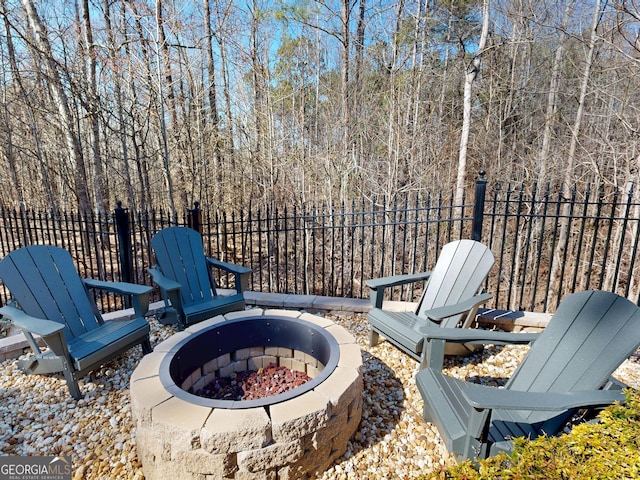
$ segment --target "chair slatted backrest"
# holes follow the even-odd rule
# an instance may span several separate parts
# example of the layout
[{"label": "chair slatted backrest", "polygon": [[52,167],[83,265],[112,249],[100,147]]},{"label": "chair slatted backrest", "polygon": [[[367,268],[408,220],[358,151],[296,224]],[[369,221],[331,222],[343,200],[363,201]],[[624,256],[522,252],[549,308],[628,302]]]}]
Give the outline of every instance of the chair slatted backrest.
[{"label": "chair slatted backrest", "polygon": [[157,264],[163,275],[177,282],[182,285],[181,293],[183,304],[186,306],[203,301],[211,300],[216,293],[212,288],[213,283],[210,277],[209,270],[204,252],[202,240],[199,233],[192,229],[185,227],[168,227],[155,234],[150,241],[155,254]]},{"label": "chair slatted backrest", "polygon": [[[630,301],[611,292],[597,291],[585,291],[568,296],[563,300],[546,328],[533,345],[523,361],[511,377],[506,387],[514,390],[552,392],[566,392],[599,389],[610,376],[640,345],[640,308]],[[526,419],[534,422],[538,416],[544,420],[549,413],[531,412]]]},{"label": "chair slatted backrest", "polygon": [[[495,262],[494,256],[488,247],[481,243],[472,240],[464,239],[446,244],[441,251],[426,288],[421,298],[417,312],[418,316],[424,318],[427,311],[433,308],[454,304],[470,298],[479,292],[481,286]],[[441,327],[456,327],[461,316],[455,316],[445,320],[441,323]]]},{"label": "chair slatted backrest", "polygon": [[32,245],[13,251],[0,261],[0,277],[24,312],[34,317],[55,321],[66,325],[64,332],[65,338],[69,340],[98,327],[103,321],[95,305],[90,299],[68,251],[59,247],[44,245]]}]

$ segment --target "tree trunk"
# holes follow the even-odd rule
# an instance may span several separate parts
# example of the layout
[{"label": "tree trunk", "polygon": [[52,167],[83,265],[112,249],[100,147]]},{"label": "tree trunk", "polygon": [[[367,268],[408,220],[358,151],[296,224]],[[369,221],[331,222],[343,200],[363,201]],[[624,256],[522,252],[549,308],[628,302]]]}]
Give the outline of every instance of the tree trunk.
[{"label": "tree trunk", "polygon": [[560,33],[560,39],[556,50],[552,68],[547,101],[542,147],[538,157],[538,184],[543,185],[548,174],[548,164],[551,141],[556,119],[557,101],[559,86],[559,75],[560,69],[563,59],[565,45],[567,38],[567,30],[571,12],[571,8],[573,4],[573,0],[565,0],[565,7],[564,17]]},{"label": "tree trunk", "polygon": [[253,78],[254,98],[255,146],[255,164],[259,167],[258,172],[262,172],[263,182],[253,181],[252,189],[260,184],[258,192],[265,204],[273,199],[278,172],[274,163],[273,152],[271,147],[272,141],[272,134],[269,84],[269,64],[267,56],[267,50],[261,37],[260,27],[264,14],[257,0],[253,0],[251,14],[251,66]]},{"label": "tree trunk", "polygon": [[213,34],[211,26],[211,13],[209,0],[203,0],[205,33],[206,55],[208,79],[208,86],[207,91],[209,103],[209,119],[216,127],[219,121],[217,109],[216,92],[215,84],[216,80],[214,59],[213,54],[213,44],[212,42]]},{"label": "tree trunk", "polygon": [[[134,153],[136,171],[140,184],[141,209],[152,204],[153,195],[149,173],[149,154],[146,153],[148,148],[141,132],[142,128],[139,124],[146,122],[150,124],[150,118],[157,118],[157,114],[153,116],[153,110],[158,108],[159,100],[154,97],[157,92],[153,89],[154,83],[150,55],[148,49],[149,40],[145,37],[140,15],[137,10],[136,3],[122,0],[121,7],[121,24],[123,25],[125,38],[129,35],[127,26],[129,22],[126,17],[126,6],[130,7],[132,11],[142,57],[146,83],[149,88],[150,97],[145,105],[146,109],[139,114],[146,117],[141,120],[135,116],[134,109],[139,105],[133,105],[132,110],[129,114],[129,120],[131,127],[131,140]],[[137,83],[139,75],[134,64],[130,63],[128,67],[128,78],[125,98],[137,99]],[[125,58],[131,60],[134,56],[129,42],[124,42]]]},{"label": "tree trunk", "polygon": [[339,196],[339,203],[345,201],[348,188],[350,174],[352,169],[352,150],[351,145],[353,128],[351,124],[351,87],[349,82],[350,42],[350,32],[349,28],[351,8],[349,0],[341,0],[341,30],[340,34],[341,48],[341,63],[340,67],[341,71],[341,94],[340,101],[341,119],[340,124],[342,132],[341,138],[342,142],[341,150],[338,154],[339,157],[335,163],[337,166],[338,171],[336,175],[340,182],[338,194]]},{"label": "tree trunk", "polygon": [[88,88],[86,105],[90,127],[91,145],[93,156],[93,180],[95,203],[96,210],[104,212],[109,210],[108,201],[108,194],[105,185],[104,173],[100,141],[100,128],[98,111],[99,109],[99,102],[97,90],[96,69],[96,55],[89,9],[89,4],[88,0],[82,0],[82,16],[84,31],[83,39],[86,59],[88,63],[87,82]]},{"label": "tree trunk", "polygon": [[[363,96],[365,91],[363,83],[364,54],[365,50],[366,0],[360,0],[357,22],[355,42],[355,70],[353,86],[352,90],[354,99],[352,103],[354,112],[356,125],[353,131],[360,132],[364,123],[362,114],[363,112],[361,107],[364,102]],[[354,147],[353,150],[354,161],[356,165],[361,165],[363,156],[361,148]],[[351,143],[359,142],[361,135],[355,132]]]},{"label": "tree trunk", "polygon": [[164,72],[164,82],[166,86],[166,101],[169,110],[171,121],[171,128],[177,129],[177,113],[175,103],[175,94],[173,76],[171,72],[172,68],[168,45],[166,38],[164,27],[163,6],[163,0],[156,0],[156,20],[158,44]]},{"label": "tree trunk", "polygon": [[409,139],[410,145],[408,150],[413,153],[414,161],[421,165],[423,134],[424,129],[421,103],[420,99],[422,94],[422,84],[427,37],[427,30],[424,17],[428,8],[427,4],[427,0],[419,0],[418,5],[419,10],[415,22],[415,30],[412,48],[412,74],[410,104],[407,109],[405,124],[410,135]]},{"label": "tree trunk", "polygon": [[362,76],[362,71],[364,60],[365,32],[365,24],[366,0],[360,0],[358,17],[357,22],[355,46],[356,55],[355,72],[355,80],[356,90],[360,92],[360,83]]},{"label": "tree trunk", "polygon": [[490,0],[483,0],[483,21],[481,34],[478,45],[477,51],[465,75],[464,91],[463,122],[460,143],[454,205],[461,206],[464,195],[465,182],[467,163],[467,151],[471,124],[472,102],[472,91],[474,82],[479,72],[481,64],[481,57],[484,51],[488,34],[489,26]]},{"label": "tree trunk", "polygon": [[208,82],[209,118],[211,125],[213,140],[213,153],[215,160],[215,173],[217,181],[217,187],[215,191],[222,192],[223,179],[222,174],[223,169],[220,145],[219,118],[217,109],[216,88],[216,79],[215,66],[213,54],[213,44],[212,42],[213,34],[211,26],[211,12],[209,0],[203,0],[204,14],[205,36]]},{"label": "tree trunk", "polygon": [[69,157],[75,176],[75,193],[80,211],[87,211],[90,207],[90,201],[87,186],[86,170],[80,146],[67,96],[64,90],[61,76],[53,56],[52,50],[43,25],[39,15],[32,0],[22,0],[27,16],[29,24],[34,34],[36,46],[48,72],[48,79],[53,99],[58,109]]},{"label": "tree trunk", "polygon": [[[246,189],[245,185],[246,177],[242,172],[237,172],[236,165],[236,159],[234,135],[234,118],[232,112],[231,88],[229,76],[229,62],[227,56],[226,36],[217,33],[216,38],[220,52],[220,60],[222,67],[223,97],[224,97],[225,123],[226,127],[222,144],[222,157],[226,159],[226,168],[221,172],[222,178],[222,183],[218,189],[218,204],[224,204],[225,202],[238,201],[242,202],[245,200],[240,194],[238,198],[225,198],[225,190],[221,187],[224,183],[225,173],[230,183],[234,185],[243,193]],[[218,31],[223,33],[225,26],[223,19],[227,17],[227,12],[220,11],[221,2],[217,1],[215,3]],[[231,4],[227,4],[228,9]]]},{"label": "tree trunk", "polygon": [[[165,101],[163,84],[168,83],[169,90],[168,99],[170,105],[173,105],[173,93],[172,79],[170,74],[169,65],[167,65],[168,57],[162,14],[162,0],[157,0],[156,5],[156,23],[158,43],[157,75],[158,109],[158,113],[161,154],[162,158],[163,174],[167,190],[169,205],[172,217],[175,217],[176,213],[172,175],[170,165],[170,156],[168,142],[168,136],[165,115]],[[170,107],[171,113],[174,127],[176,123],[175,114],[175,108]],[[161,64],[163,64],[165,72],[164,79],[161,71]]]},{"label": "tree trunk", "polygon": [[[4,154],[8,163],[10,180],[15,193],[15,197],[18,201],[21,208],[25,206],[24,190],[17,171],[16,164],[16,158],[13,147],[12,128],[9,118],[10,117],[7,99],[7,85],[3,83],[3,92],[2,119],[3,120],[6,138],[3,143]],[[1,0],[0,6],[4,23],[7,46],[7,54],[9,58],[10,69],[14,80],[17,96],[21,96],[27,108],[31,111],[29,104],[27,95],[25,95],[21,77],[17,67],[13,42],[12,35],[6,12],[6,5],[4,0]],[[37,147],[39,143],[38,134],[33,123],[32,130]],[[50,191],[50,187],[47,180],[48,191]],[[45,177],[45,171],[43,170],[43,177]],[[39,149],[35,150],[39,153]]]},{"label": "tree trunk", "polygon": [[[128,196],[127,203],[132,211],[137,211],[137,203],[129,163],[129,150],[127,140],[127,126],[125,120],[121,79],[121,75],[115,74],[114,76],[114,91],[117,114],[118,125],[117,134],[121,148],[123,172],[126,183]],[[105,26],[108,42],[107,47],[113,62],[117,62],[119,48],[116,43],[116,36],[113,30],[111,18],[110,5],[110,0],[103,0],[103,11]],[[140,184],[140,189],[144,186]]]},{"label": "tree trunk", "polygon": [[[25,89],[15,56],[15,49],[7,15],[5,13],[5,5],[3,0],[2,3],[3,15],[7,45],[7,53],[11,70],[17,91],[17,96],[21,98],[25,105],[26,113],[28,117],[28,126],[33,138],[35,154],[37,159],[38,169],[38,173],[43,183],[45,190],[49,207],[52,211],[57,209],[57,204],[51,183],[48,166],[45,161],[40,135],[37,125],[31,98]],[[18,191],[18,198],[21,203],[25,202],[23,195],[23,189],[19,180],[14,160],[14,164],[10,167],[12,171],[12,181]]]},{"label": "tree trunk", "polygon": [[568,239],[569,217],[571,206],[567,196],[572,189],[576,158],[576,153],[587,93],[597,40],[597,30],[601,14],[600,10],[601,0],[596,0],[592,19],[590,40],[582,78],[577,112],[571,132],[571,139],[566,164],[562,190],[565,202],[562,207],[562,212],[559,219],[560,231],[551,267],[549,287],[546,308],[555,306],[554,300],[558,300],[561,293],[561,281],[559,274],[561,267],[561,262],[565,255],[566,244]]},{"label": "tree trunk", "polygon": [[265,94],[262,81],[263,80],[262,71],[263,67],[260,61],[259,42],[258,36],[259,32],[258,7],[257,2],[253,0],[252,4],[251,19],[251,65],[253,82],[255,138],[255,162],[259,165],[265,165],[268,185],[273,185],[273,170],[266,165],[266,129],[263,109]]}]

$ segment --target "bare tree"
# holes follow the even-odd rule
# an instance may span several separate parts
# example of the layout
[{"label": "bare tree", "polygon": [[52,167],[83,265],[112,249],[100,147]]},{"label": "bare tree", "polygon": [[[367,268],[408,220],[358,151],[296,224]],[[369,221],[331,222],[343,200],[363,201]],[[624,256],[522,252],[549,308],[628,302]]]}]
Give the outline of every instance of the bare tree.
[{"label": "bare tree", "polygon": [[256,193],[261,196],[263,201],[271,201],[274,190],[273,188],[277,181],[278,172],[274,165],[270,146],[272,138],[270,134],[269,65],[265,57],[267,48],[266,49],[262,35],[261,25],[265,19],[263,8],[258,0],[252,0],[251,9],[250,52],[253,95],[253,110],[254,136],[255,147],[252,164],[262,172],[262,179],[255,184],[260,186]]},{"label": "bare tree", "polygon": [[467,154],[471,123],[473,85],[479,73],[481,64],[481,58],[484,52],[489,30],[490,0],[483,0],[483,17],[482,28],[477,49],[471,62],[465,74],[463,112],[463,121],[460,142],[456,185],[455,192],[455,205],[462,205],[466,177],[467,163]]},{"label": "bare tree", "polygon": [[[127,73],[127,81],[124,96],[130,103],[130,107],[125,109],[127,130],[132,148],[141,200],[141,207],[150,206],[154,197],[154,192],[151,188],[150,172],[153,168],[150,164],[153,147],[152,142],[148,140],[145,131],[151,128],[152,119],[157,119],[158,115],[154,113],[159,102],[156,98],[157,92],[151,57],[149,50],[150,40],[145,36],[140,14],[135,3],[127,0],[121,0],[120,16],[121,34],[126,39],[132,37],[137,39],[136,43],[124,41],[124,56],[123,63]],[[135,27],[134,33],[129,31],[127,14],[129,8]],[[143,98],[144,86],[148,93],[148,99]],[[134,63],[135,57],[140,57],[140,63]],[[139,49],[139,53],[134,48],[135,44]],[[141,76],[140,69],[145,73]]]},{"label": "bare tree", "polygon": [[44,64],[47,71],[49,83],[53,98],[57,107],[72,169],[75,173],[75,193],[80,211],[87,211],[91,205],[87,188],[87,181],[86,170],[79,139],[70,107],[68,98],[63,86],[62,77],[59,70],[59,66],[54,57],[45,28],[32,0],[22,0],[30,26],[33,31],[37,52]]},{"label": "bare tree", "polygon": [[216,1],[215,5],[217,22],[215,32],[215,37],[218,45],[222,67],[222,75],[224,106],[224,118],[226,126],[223,138],[223,154],[228,163],[227,171],[235,172],[236,160],[234,133],[234,116],[232,113],[232,107],[230,73],[231,63],[228,57],[227,50],[227,41],[229,41],[226,34],[227,30],[227,19],[229,18],[232,5],[231,0],[224,4],[220,1]]},{"label": "bare tree", "polygon": [[219,120],[216,89],[216,75],[214,58],[213,53],[213,33],[211,23],[211,10],[209,0],[203,0],[204,15],[206,59],[207,66],[208,80],[209,120],[211,123],[210,130],[213,136],[213,153],[215,160],[215,172],[218,187],[216,190],[218,203],[222,203],[223,199],[221,186],[223,182],[223,178],[222,174],[223,170],[220,133],[219,130]]},{"label": "bare tree", "polygon": [[99,115],[101,107],[98,95],[96,72],[97,67],[96,48],[93,37],[93,29],[91,24],[88,0],[82,0],[81,7],[82,23],[78,22],[82,31],[82,51],[87,62],[86,81],[87,97],[84,104],[90,126],[89,131],[92,156],[92,172],[93,188],[95,200],[95,208],[100,211],[106,211],[109,207],[104,175],[103,161],[101,153],[100,122]]},{"label": "bare tree", "polygon": [[[9,100],[7,97],[10,91],[9,84],[7,80],[9,76],[13,77],[17,96],[21,96],[23,100],[27,100],[22,83],[21,77],[17,67],[11,29],[9,23],[6,10],[6,1],[2,0],[0,4],[6,38],[8,61],[10,68],[9,72],[3,68],[2,75],[2,90],[3,94],[1,119],[6,138],[2,145],[3,155],[7,161],[9,169],[10,183],[10,187],[18,200],[21,207],[25,207],[25,199],[23,186],[21,180],[21,176],[18,175],[16,157],[13,145],[13,129],[9,117]],[[3,61],[3,67],[8,63]],[[38,139],[36,131],[36,139]]]},{"label": "bare tree", "polygon": [[[157,69],[156,88],[158,93],[157,98],[159,104],[157,113],[159,125],[159,138],[161,146],[161,150],[163,174],[167,190],[167,194],[169,202],[169,206],[172,216],[175,216],[176,212],[172,174],[168,141],[168,135],[165,114],[165,104],[164,83],[168,83],[169,92],[168,96],[173,126],[175,127],[177,123],[177,117],[175,111],[173,87],[173,83],[170,71],[170,67],[168,49],[164,32],[164,25],[162,4],[162,0],[156,0],[156,11],[157,59],[156,65]],[[162,65],[164,65],[165,72],[162,75]]]},{"label": "bare tree", "polygon": [[351,18],[351,8],[350,0],[341,0],[341,33],[340,37],[342,50],[341,51],[341,97],[342,125],[342,162],[338,162],[340,165],[341,177],[340,199],[344,200],[348,178],[347,173],[351,169],[347,166],[350,164],[352,131],[351,120],[350,85],[349,78],[350,56],[350,33],[349,26]]},{"label": "bare tree", "polygon": [[[190,10],[162,0],[98,2],[103,18],[88,0],[58,10],[27,0],[22,5],[10,4],[4,14],[6,38],[0,45],[5,63],[3,138],[2,176],[6,185],[21,186],[22,193],[7,197],[7,203],[34,200],[43,204],[65,206],[73,194],[89,208],[100,208],[110,199],[127,197],[130,206],[168,208],[172,213],[197,195],[210,204],[241,206],[251,199],[303,202],[306,198],[339,203],[361,195],[372,200],[453,186],[459,196],[471,165],[485,168],[493,180],[507,182],[530,180],[558,182],[571,158],[582,181],[622,184],[638,145],[635,121],[640,104],[633,93],[640,85],[629,72],[637,70],[637,2],[623,0],[601,5],[603,42],[589,75],[592,91],[578,113],[583,71],[574,60],[584,58],[582,35],[574,19],[593,4],[526,0],[460,1],[456,2],[353,0],[287,0],[283,3],[203,0]],[[35,5],[42,30],[29,26],[27,7]],[[37,39],[48,36],[51,45],[42,47]],[[12,61],[8,40],[17,42]],[[274,54],[284,44],[293,51]],[[569,139],[577,131],[580,143]],[[35,174],[44,181],[29,182]]]},{"label": "bare tree", "polygon": [[133,178],[131,173],[129,148],[127,131],[128,129],[125,119],[124,94],[123,96],[122,78],[118,61],[120,48],[117,41],[116,33],[112,25],[111,4],[110,0],[104,0],[103,5],[103,11],[106,33],[108,41],[106,46],[109,52],[108,57],[112,61],[113,80],[116,109],[117,123],[116,134],[120,144],[120,152],[122,156],[122,168],[128,195],[128,204],[133,212],[137,211],[138,203],[136,200]]},{"label": "bare tree", "polygon": [[601,0],[596,0],[593,13],[587,54],[585,59],[578,102],[578,106],[571,132],[570,144],[565,166],[565,173],[562,186],[562,191],[565,201],[559,221],[560,225],[560,231],[551,267],[549,290],[547,301],[547,305],[554,306],[558,296],[560,279],[559,274],[566,247],[569,228],[569,217],[571,206],[569,202],[569,197],[574,181],[574,172],[576,160],[576,151],[578,147],[580,132],[584,114],[585,105],[592,67],[598,39],[598,28],[601,18]]},{"label": "bare tree", "polygon": [[544,124],[544,131],[541,150],[538,155],[538,181],[541,186],[548,178],[548,164],[552,135],[556,120],[556,114],[558,106],[559,80],[560,70],[563,60],[565,44],[567,39],[568,26],[571,16],[571,11],[574,4],[574,0],[565,0],[565,6],[564,17],[559,32],[559,39],[550,76],[549,87]]}]

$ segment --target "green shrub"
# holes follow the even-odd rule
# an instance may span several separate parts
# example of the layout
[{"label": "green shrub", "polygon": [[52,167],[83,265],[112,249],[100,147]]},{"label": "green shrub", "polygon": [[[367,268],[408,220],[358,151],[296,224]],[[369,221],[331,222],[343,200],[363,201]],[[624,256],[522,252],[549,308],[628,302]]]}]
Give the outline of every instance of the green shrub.
[{"label": "green shrub", "polygon": [[628,389],[626,393],[627,401],[624,405],[616,404],[608,407],[599,414],[599,422],[581,424],[574,427],[571,432],[557,437],[540,437],[532,441],[517,439],[510,454],[502,454],[479,461],[475,465],[470,461],[465,461],[446,469],[421,478],[428,479],[484,480],[493,479],[515,480],[588,479],[633,479],[640,478],[640,391]]}]

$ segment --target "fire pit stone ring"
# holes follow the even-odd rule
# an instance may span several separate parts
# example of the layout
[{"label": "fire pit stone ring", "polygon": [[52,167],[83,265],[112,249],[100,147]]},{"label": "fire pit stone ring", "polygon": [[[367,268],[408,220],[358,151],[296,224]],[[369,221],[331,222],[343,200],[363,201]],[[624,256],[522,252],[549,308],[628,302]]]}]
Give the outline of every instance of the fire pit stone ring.
[{"label": "fire pit stone ring", "polygon": [[[132,374],[130,390],[132,414],[136,427],[136,444],[145,479],[190,479],[213,478],[259,479],[295,479],[313,477],[321,473],[346,452],[348,441],[357,429],[361,418],[363,384],[361,351],[354,338],[348,331],[328,319],[300,311],[252,309],[216,317],[177,333],[155,347],[154,351],[144,357]],[[214,377],[237,371],[262,367],[273,362],[308,374],[312,380],[288,392],[258,401],[219,401],[203,398],[193,394]],[[228,341],[228,335],[246,324],[251,334],[243,335],[239,341]],[[277,334],[254,332],[266,324],[277,329]],[[257,338],[266,345],[253,345]]]}]

